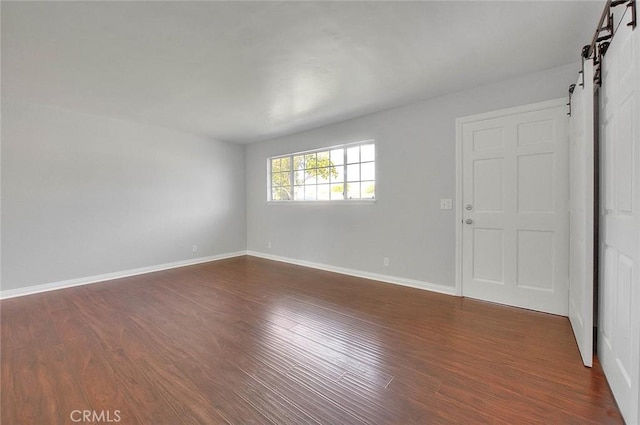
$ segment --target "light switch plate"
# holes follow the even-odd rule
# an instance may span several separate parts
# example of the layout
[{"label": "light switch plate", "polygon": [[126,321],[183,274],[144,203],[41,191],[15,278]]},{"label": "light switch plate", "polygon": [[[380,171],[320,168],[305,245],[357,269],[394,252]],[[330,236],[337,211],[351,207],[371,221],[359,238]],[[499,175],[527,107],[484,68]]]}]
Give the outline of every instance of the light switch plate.
[{"label": "light switch plate", "polygon": [[440,209],[445,210],[451,210],[452,208],[452,199],[441,199],[440,202]]}]

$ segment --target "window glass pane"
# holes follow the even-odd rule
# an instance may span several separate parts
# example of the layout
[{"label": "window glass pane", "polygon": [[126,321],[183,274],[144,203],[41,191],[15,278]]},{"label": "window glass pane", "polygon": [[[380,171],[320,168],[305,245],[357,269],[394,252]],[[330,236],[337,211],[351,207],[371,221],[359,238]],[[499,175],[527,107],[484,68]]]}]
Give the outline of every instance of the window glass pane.
[{"label": "window glass pane", "polygon": [[304,187],[302,186],[298,186],[294,187],[294,200],[304,200]]},{"label": "window glass pane", "polygon": [[316,200],[317,192],[317,186],[315,185],[309,185],[304,187],[305,189],[305,200]]},{"label": "window glass pane", "polygon": [[365,181],[361,183],[361,197],[364,198],[375,198],[375,182],[373,181]]},{"label": "window glass pane", "polygon": [[272,199],[275,200],[290,200],[290,194],[287,188],[281,187],[277,187],[279,188],[273,188],[272,191]]},{"label": "window glass pane", "polygon": [[318,168],[317,167],[316,155],[314,152],[313,154],[309,154],[305,155],[305,168],[310,169]]},{"label": "window glass pane", "polygon": [[375,145],[373,144],[369,144],[365,145],[361,145],[361,162],[375,161]]},{"label": "window glass pane", "polygon": [[348,183],[347,186],[347,199],[359,199],[360,197],[360,183]]},{"label": "window glass pane", "polygon": [[317,185],[317,199],[320,200],[330,200],[330,185],[328,184]]},{"label": "window glass pane", "polygon": [[294,164],[293,165],[295,170],[303,169],[305,168],[304,165],[305,164],[303,155],[297,155],[293,157]]},{"label": "window glass pane", "polygon": [[344,149],[340,148],[342,149],[336,149],[331,151],[330,154],[330,159],[332,164],[335,165],[343,165],[344,163]]},{"label": "window glass pane", "polygon": [[360,146],[352,146],[354,147],[349,147],[347,150],[347,163],[356,163],[360,161],[359,158],[359,154]]},{"label": "window glass pane", "polygon": [[343,182],[344,180],[344,166],[334,166],[330,175],[330,181],[333,182]]},{"label": "window glass pane", "polygon": [[354,181],[359,181],[360,179],[360,164],[353,164],[347,166],[347,181],[353,182]]},{"label": "window glass pane", "polygon": [[282,186],[281,183],[281,175],[282,174],[278,173],[273,172],[271,178],[271,186],[273,187],[278,186]]},{"label": "window glass pane", "polygon": [[329,151],[322,151],[324,152],[319,152],[317,153],[317,157],[318,167],[324,167],[330,165],[329,162]]},{"label": "window glass pane", "polygon": [[271,159],[271,171],[275,172],[273,173],[278,173],[282,171],[288,171],[283,169],[282,168],[282,158]]},{"label": "window glass pane", "polygon": [[276,187],[277,186],[289,186],[290,184],[290,173],[288,172],[282,172],[280,173],[272,173],[272,186]]},{"label": "window glass pane", "polygon": [[371,162],[367,163],[362,163],[361,166],[361,180],[375,180],[375,163]]},{"label": "window glass pane", "polygon": [[291,166],[291,157],[284,157],[286,158],[281,158],[281,163],[280,168],[281,166],[281,171],[289,171]]},{"label": "window glass pane", "polygon": [[318,184],[324,183],[328,183],[331,172],[331,168],[329,167],[326,167],[322,168],[318,168],[318,172],[317,181]]},{"label": "window glass pane", "polygon": [[305,171],[295,171],[294,178],[294,184],[297,185],[303,185],[305,181]]},{"label": "window glass pane", "polygon": [[311,170],[306,170],[305,173],[305,179],[304,183],[307,184],[316,184],[316,180],[317,169],[313,169]]},{"label": "window glass pane", "polygon": [[340,200],[344,199],[344,195],[343,193],[344,189],[344,185],[342,183],[338,184],[331,184],[331,192],[330,197],[331,195],[331,200]]},{"label": "window glass pane", "polygon": [[286,200],[291,200],[291,193],[290,188],[286,187],[282,187],[284,188],[280,188],[280,193],[281,199]]}]

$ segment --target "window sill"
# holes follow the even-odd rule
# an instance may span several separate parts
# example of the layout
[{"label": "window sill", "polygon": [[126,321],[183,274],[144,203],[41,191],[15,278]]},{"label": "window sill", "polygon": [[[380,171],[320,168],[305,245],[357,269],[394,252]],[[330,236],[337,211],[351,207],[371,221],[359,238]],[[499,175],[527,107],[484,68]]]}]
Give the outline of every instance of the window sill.
[{"label": "window sill", "polygon": [[340,205],[372,205],[376,203],[376,199],[356,199],[354,200],[332,200],[310,201],[266,201],[267,206],[268,205],[319,205],[317,206],[323,205],[324,206],[329,205],[333,206]]}]

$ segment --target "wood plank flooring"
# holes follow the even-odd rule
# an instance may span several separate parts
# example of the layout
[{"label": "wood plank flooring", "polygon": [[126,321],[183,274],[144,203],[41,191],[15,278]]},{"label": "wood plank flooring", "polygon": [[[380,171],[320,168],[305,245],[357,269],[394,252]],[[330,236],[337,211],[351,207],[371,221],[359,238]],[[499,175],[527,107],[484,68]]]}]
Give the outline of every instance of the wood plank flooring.
[{"label": "wood plank flooring", "polygon": [[391,285],[250,257],[237,258],[1,301],[1,423],[8,425],[74,424],[79,411],[88,410],[104,416],[94,423],[113,423],[151,425],[166,424],[619,424],[623,422],[598,363],[591,369],[583,367],[566,318]]}]

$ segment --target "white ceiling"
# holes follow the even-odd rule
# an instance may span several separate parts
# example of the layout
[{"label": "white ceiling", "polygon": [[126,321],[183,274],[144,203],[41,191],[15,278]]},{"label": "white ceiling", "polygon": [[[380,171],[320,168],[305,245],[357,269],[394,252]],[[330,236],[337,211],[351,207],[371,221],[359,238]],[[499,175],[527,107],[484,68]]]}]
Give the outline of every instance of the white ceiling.
[{"label": "white ceiling", "polygon": [[605,1],[479,2],[428,1],[420,2],[55,2],[2,2],[2,96],[174,128],[233,142],[247,143],[310,128],[501,79],[578,61],[581,47],[589,43]]}]

